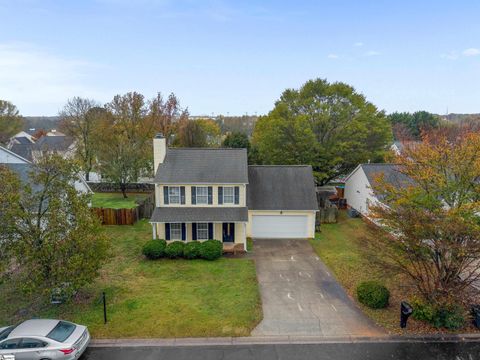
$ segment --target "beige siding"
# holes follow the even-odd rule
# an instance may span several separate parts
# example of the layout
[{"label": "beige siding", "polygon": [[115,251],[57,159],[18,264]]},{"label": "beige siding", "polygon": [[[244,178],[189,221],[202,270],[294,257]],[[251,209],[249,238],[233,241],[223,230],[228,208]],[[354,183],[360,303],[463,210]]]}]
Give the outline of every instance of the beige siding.
[{"label": "beige siding", "polygon": [[253,210],[248,210],[248,222],[246,226],[246,236],[251,238],[252,234],[251,228],[252,224],[252,219],[253,215],[278,215],[276,216],[300,215],[307,216],[308,220],[308,237],[312,238],[315,237],[315,216],[316,212],[311,210],[295,211],[292,210],[288,211],[275,211]]},{"label": "beige siding", "polygon": [[157,238],[160,239],[165,239],[165,224],[163,223],[155,223],[155,224],[157,227]]},{"label": "beige siding", "polygon": [[216,240],[222,241],[222,223],[214,223],[214,236]]},{"label": "beige siding", "polygon": [[246,251],[246,223],[235,223],[235,243],[244,244],[244,248]]},{"label": "beige siding", "polygon": [[163,187],[160,185],[156,184],[155,187],[155,201],[156,207],[160,207],[163,203],[164,202],[163,197]]},{"label": "beige siding", "polygon": [[[235,243],[246,244],[246,223],[235,223]],[[157,239],[166,239],[165,230],[165,223],[157,223],[153,225],[156,226],[157,234]],[[214,239],[217,240],[222,241],[222,223],[214,223]],[[192,224],[187,222],[186,227],[187,242],[193,241],[192,230]]]},{"label": "beige siding", "polygon": [[[175,207],[188,206],[211,207],[246,207],[246,185],[242,184],[238,185],[221,184],[213,185],[191,184],[184,184],[166,185],[169,186],[185,186],[185,204],[164,204],[163,190],[163,186],[156,184],[156,207],[165,206],[170,206]],[[191,200],[191,186],[212,186],[212,200],[213,204],[198,204],[192,205]],[[239,204],[226,204],[218,205],[218,187],[221,186],[225,187],[234,186],[239,186]]]}]

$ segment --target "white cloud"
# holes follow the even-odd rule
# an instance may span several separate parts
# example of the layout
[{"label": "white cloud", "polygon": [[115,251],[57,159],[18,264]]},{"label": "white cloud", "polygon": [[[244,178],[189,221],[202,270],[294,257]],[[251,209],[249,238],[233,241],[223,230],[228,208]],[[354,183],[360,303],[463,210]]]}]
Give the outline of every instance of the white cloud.
[{"label": "white cloud", "polygon": [[380,55],[380,52],[372,50],[368,51],[363,54],[366,56],[376,56]]},{"label": "white cloud", "polygon": [[476,48],[470,48],[466,49],[461,53],[465,56],[475,56],[480,55],[480,49]]},{"label": "white cloud", "polygon": [[60,107],[67,98],[75,96],[101,97],[101,95],[87,86],[88,79],[99,66],[81,59],[73,59],[61,57],[46,50],[27,43],[0,43],[0,98],[14,102],[23,114],[38,114],[47,109],[55,109]]},{"label": "white cloud", "polygon": [[455,51],[450,51],[450,52],[442,54],[439,56],[442,58],[450,60],[457,60],[459,57],[458,53]]},{"label": "white cloud", "polygon": [[355,45],[353,46],[357,47],[361,47],[365,44],[362,42],[357,42],[353,44]]},{"label": "white cloud", "polygon": [[330,59],[338,59],[339,57],[339,55],[335,54],[331,53],[333,54],[328,54],[327,58],[328,57]]}]

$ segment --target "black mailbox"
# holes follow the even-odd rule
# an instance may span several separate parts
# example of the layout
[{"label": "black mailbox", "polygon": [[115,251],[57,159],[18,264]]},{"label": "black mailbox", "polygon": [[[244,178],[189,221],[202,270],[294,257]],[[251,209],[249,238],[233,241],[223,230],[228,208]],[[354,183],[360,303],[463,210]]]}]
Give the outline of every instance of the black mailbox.
[{"label": "black mailbox", "polygon": [[480,328],[480,305],[473,305],[472,308],[473,324],[478,328]]},{"label": "black mailbox", "polygon": [[407,324],[407,321],[409,317],[413,312],[413,309],[411,305],[404,301],[402,301],[401,304],[400,324],[401,329],[402,328],[405,328]]}]

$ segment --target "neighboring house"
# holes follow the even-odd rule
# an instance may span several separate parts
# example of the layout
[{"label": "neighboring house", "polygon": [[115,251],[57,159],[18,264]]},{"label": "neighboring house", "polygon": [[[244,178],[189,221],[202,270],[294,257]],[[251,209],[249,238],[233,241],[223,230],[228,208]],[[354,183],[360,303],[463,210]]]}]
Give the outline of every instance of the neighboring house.
[{"label": "neighboring house", "polygon": [[66,135],[63,133],[55,129],[52,129],[46,133],[46,136],[61,136],[65,137]]},{"label": "neighboring house", "polygon": [[64,158],[73,158],[75,151],[75,145],[74,140],[70,137],[64,135],[60,135],[49,135],[43,136],[37,140],[32,150],[32,155],[34,160],[42,156],[42,153],[46,152],[50,153],[54,152],[60,155]]},{"label": "neighboring house", "polygon": [[14,143],[9,149],[16,154],[20,156],[29,161],[33,161],[33,156],[32,152],[34,148],[35,144],[31,143],[32,144],[24,144]]},{"label": "neighboring house", "polygon": [[345,180],[345,197],[347,202],[347,206],[356,210],[361,214],[368,217],[370,205],[378,204],[382,200],[373,190],[376,180],[382,174],[385,181],[398,187],[402,187],[408,185],[412,181],[406,176],[398,171],[398,166],[394,164],[381,164],[371,163],[369,164],[361,164],[352,171]]},{"label": "neighboring house", "polygon": [[165,138],[159,134],[154,140],[154,166],[156,170],[155,185],[156,208],[150,221],[153,228],[153,238],[161,238],[170,241],[174,240],[189,241],[216,239],[228,244],[239,244],[246,250],[246,237],[271,238],[303,238],[314,237],[315,223],[315,215],[317,208],[312,170],[310,166],[248,166],[246,149],[204,148],[167,148]]},{"label": "neighboring house", "polygon": [[35,142],[35,138],[33,136],[34,129],[30,130],[32,131],[21,131],[10,138],[8,145],[7,143],[7,148],[10,149],[15,144],[31,144]]},{"label": "neighboring house", "polygon": [[396,155],[401,155],[404,151],[405,148],[415,147],[417,145],[421,143],[420,141],[410,140],[406,141],[396,141],[392,144],[390,148],[395,154]]},{"label": "neighboring house", "polygon": [[75,152],[75,144],[72,138],[64,135],[59,135],[61,133],[56,133],[57,135],[44,135],[35,142],[28,143],[24,142],[20,143],[15,141],[10,148],[11,151],[30,161],[35,162],[46,152],[50,153],[54,152],[67,159],[73,157]]},{"label": "neighboring house", "polygon": [[[33,171],[39,171],[35,164],[28,160],[13,152],[12,151],[0,146],[0,165],[6,166],[16,173],[19,177],[21,181],[26,182],[30,181],[29,174]],[[74,184],[76,190],[80,193],[92,193],[91,189],[82,177],[78,175],[78,180]]]}]

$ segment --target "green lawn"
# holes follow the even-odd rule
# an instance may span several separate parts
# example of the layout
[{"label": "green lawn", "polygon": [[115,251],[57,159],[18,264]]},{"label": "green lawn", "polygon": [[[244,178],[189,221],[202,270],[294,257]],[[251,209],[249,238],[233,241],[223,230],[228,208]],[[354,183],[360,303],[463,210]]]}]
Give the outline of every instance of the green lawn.
[{"label": "green lawn", "polygon": [[149,194],[137,193],[127,193],[127,198],[125,199],[121,193],[94,193],[92,197],[92,207],[120,209],[121,208],[132,208],[137,207],[136,200],[142,200],[146,198]]},{"label": "green lawn", "polygon": [[[359,304],[366,314],[391,333],[402,333],[398,326],[400,302],[411,297],[413,290],[404,277],[398,274],[389,274],[369,261],[365,250],[362,246],[362,238],[368,235],[368,225],[360,218],[348,218],[345,211],[340,211],[338,224],[322,224],[321,231],[311,243],[317,253],[326,264],[333,272],[338,280],[345,288],[351,297],[356,300],[356,288],[361,281],[370,280],[378,280],[386,286],[391,291],[390,304],[386,309],[374,310]],[[423,332],[435,332],[436,330],[422,323],[410,319],[408,329],[402,332],[418,333]]]},{"label": "green lawn", "polygon": [[[32,299],[25,299],[4,284],[0,286],[0,290],[6,296],[0,296],[0,324],[9,323],[30,316],[46,316],[62,318],[87,325],[95,338],[197,337],[222,336],[248,336],[250,332],[262,318],[261,303],[253,260],[223,258],[212,262],[201,260],[166,260],[150,261],[143,258],[140,247],[151,238],[151,226],[144,220],[132,226],[106,226],[112,242],[112,259],[103,269],[96,282],[79,293],[74,303],[40,310],[30,310],[28,314],[17,311],[20,306],[26,307]],[[101,291],[106,291],[108,307],[108,323],[104,326],[101,298]]]}]

